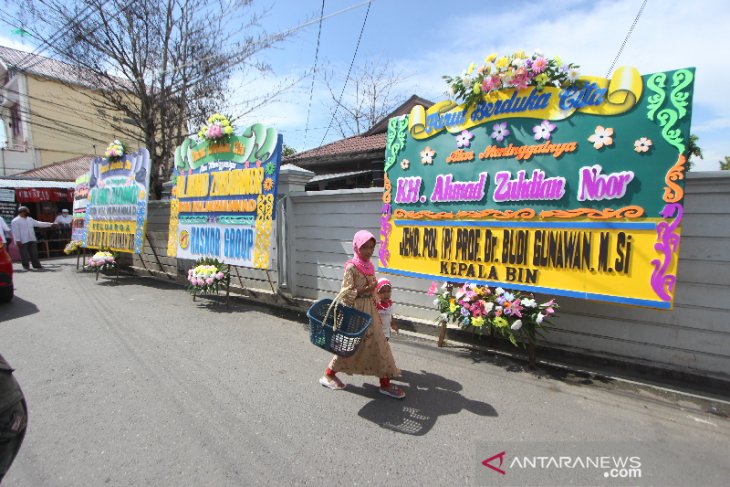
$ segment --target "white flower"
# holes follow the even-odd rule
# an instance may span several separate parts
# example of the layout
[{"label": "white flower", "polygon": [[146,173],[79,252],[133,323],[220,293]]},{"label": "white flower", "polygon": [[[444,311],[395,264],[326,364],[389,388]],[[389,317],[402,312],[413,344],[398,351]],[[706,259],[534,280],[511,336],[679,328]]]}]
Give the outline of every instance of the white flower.
[{"label": "white flower", "polygon": [[405,170],[407,170],[409,167],[409,160],[407,159],[403,159],[400,164],[401,168]]},{"label": "white flower", "polygon": [[580,74],[578,69],[574,68],[570,68],[567,73],[568,80],[572,83],[576,81]]},{"label": "white flower", "polygon": [[463,87],[468,87],[472,85],[473,84],[472,79],[469,75],[466,75],[462,76],[462,84],[465,86]]},{"label": "white flower", "polygon": [[448,283],[446,282],[444,282],[441,287],[441,289],[446,290],[448,287]]},{"label": "white flower", "polygon": [[484,307],[485,312],[489,313],[490,312],[491,312],[494,307],[494,303],[490,302],[486,302],[488,303],[484,303],[483,307]]},{"label": "white flower", "polygon": [[439,299],[435,299],[433,302],[434,305],[438,306],[439,304]]},{"label": "white flower", "polygon": [[533,299],[527,298],[521,300],[521,305],[524,307],[535,307],[537,306],[537,302]]},{"label": "white flower", "polygon": [[449,97],[450,98],[454,97],[455,93],[454,87],[450,85],[449,86],[447,92],[447,93]]},{"label": "white flower", "polygon": [[536,323],[539,324],[541,324],[545,316],[540,311],[537,315],[536,319]]},{"label": "white flower", "polygon": [[511,330],[515,331],[519,330],[522,326],[522,321],[518,319],[511,325]]},{"label": "white flower", "polygon": [[518,68],[523,67],[525,63],[525,61],[524,59],[516,58],[512,61],[512,65]]},{"label": "white flower", "polygon": [[499,296],[500,295],[504,294],[504,289],[500,287],[499,287],[495,289],[495,294]]},{"label": "white flower", "polygon": [[464,288],[461,288],[456,292],[455,297],[457,300],[462,298],[465,294],[465,291],[462,289]]},{"label": "white flower", "polygon": [[543,51],[539,48],[534,50],[534,55],[542,57],[544,57]]}]

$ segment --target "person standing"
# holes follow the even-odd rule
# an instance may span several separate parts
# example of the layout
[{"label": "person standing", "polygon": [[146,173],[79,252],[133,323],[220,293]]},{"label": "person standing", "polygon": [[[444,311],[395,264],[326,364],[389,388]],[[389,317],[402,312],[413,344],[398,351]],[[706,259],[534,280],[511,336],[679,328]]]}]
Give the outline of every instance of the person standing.
[{"label": "person standing", "polygon": [[56,216],[54,223],[63,226],[71,226],[73,218],[69,213],[69,209],[62,209],[61,213]]},{"label": "person standing", "polygon": [[12,233],[10,228],[2,217],[0,217],[0,242],[6,246],[9,244],[8,238],[11,238]]},{"label": "person standing", "polygon": [[18,208],[18,215],[12,220],[11,225],[14,240],[20,251],[22,267],[29,271],[31,262],[35,269],[42,269],[42,265],[38,259],[38,253],[37,242],[34,227],[46,228],[55,226],[55,224],[44,222],[40,222],[29,216],[29,209],[23,205]]},{"label": "person standing", "polygon": [[0,484],[11,465],[19,450],[24,438],[28,418],[27,407],[24,396],[20,387],[12,374],[13,370],[0,354]]}]

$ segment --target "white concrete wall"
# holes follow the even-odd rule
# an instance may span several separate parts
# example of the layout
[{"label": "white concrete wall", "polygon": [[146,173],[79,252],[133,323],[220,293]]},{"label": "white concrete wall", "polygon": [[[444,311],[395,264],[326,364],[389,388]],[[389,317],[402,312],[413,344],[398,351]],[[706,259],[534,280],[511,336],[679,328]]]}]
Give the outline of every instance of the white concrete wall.
[{"label": "white concrete wall", "polygon": [[[674,310],[666,311],[627,307],[567,298],[557,298],[561,306],[560,316],[546,343],[554,347],[692,373],[701,373],[730,381],[730,173],[689,173],[686,184],[686,194],[677,288]],[[372,189],[290,193],[287,214],[288,249],[291,262],[289,290],[294,296],[315,299],[333,296],[339,288],[345,264],[352,252],[351,239],[356,230],[366,229],[378,236],[381,201],[381,189]],[[394,296],[400,315],[432,321],[436,315],[431,298],[425,294],[430,281],[389,275],[395,289]]]}]

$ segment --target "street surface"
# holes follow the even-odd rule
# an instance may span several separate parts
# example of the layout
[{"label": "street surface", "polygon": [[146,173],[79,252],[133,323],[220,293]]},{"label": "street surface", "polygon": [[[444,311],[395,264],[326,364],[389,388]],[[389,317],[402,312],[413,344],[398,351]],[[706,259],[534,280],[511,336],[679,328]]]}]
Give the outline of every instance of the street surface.
[{"label": "street surface", "polygon": [[[499,452],[500,445],[556,445],[556,457],[563,442],[581,445],[585,456],[604,442],[642,442],[650,451],[644,457],[642,479],[612,480],[604,485],[686,485],[689,474],[693,485],[724,485],[730,475],[730,420],[686,405],[652,399],[626,389],[585,381],[566,381],[541,371],[529,372],[519,362],[458,348],[437,349],[434,343],[398,335],[391,342],[407,396],[402,402],[378,394],[376,378],[341,376],[349,385],[345,391],[329,391],[316,382],[331,356],[310,344],[305,323],[294,316],[236,299],[228,309],[218,300],[192,299],[181,286],[147,278],[122,276],[119,281],[76,271],[74,258],[45,261],[46,272],[16,272],[16,297],[10,305],[0,307],[0,351],[13,366],[29,405],[30,417],[26,439],[2,486],[108,486],[390,485],[401,486],[524,485],[510,470],[504,476],[480,463]],[[553,471],[532,478],[541,485],[566,485]],[[592,484],[604,486],[602,473]]]}]

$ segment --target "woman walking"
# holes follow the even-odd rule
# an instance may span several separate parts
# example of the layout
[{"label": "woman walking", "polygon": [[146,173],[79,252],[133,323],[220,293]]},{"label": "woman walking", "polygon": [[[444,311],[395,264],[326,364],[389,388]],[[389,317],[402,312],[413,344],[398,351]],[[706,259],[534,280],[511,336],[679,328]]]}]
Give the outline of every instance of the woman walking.
[{"label": "woman walking", "polygon": [[344,389],[345,385],[336,375],[339,371],[347,374],[370,375],[380,378],[380,393],[398,399],[403,399],[405,395],[404,391],[390,382],[391,378],[400,376],[400,371],[396,365],[389,344],[385,339],[377,310],[375,292],[377,284],[374,273],[374,266],[370,260],[376,244],[375,236],[365,230],[360,230],[354,235],[353,242],[354,257],[346,262],[342,289],[342,303],[371,315],[372,323],[368,329],[357,352],[351,357],[334,356],[319,382],[324,386],[334,390]]}]

